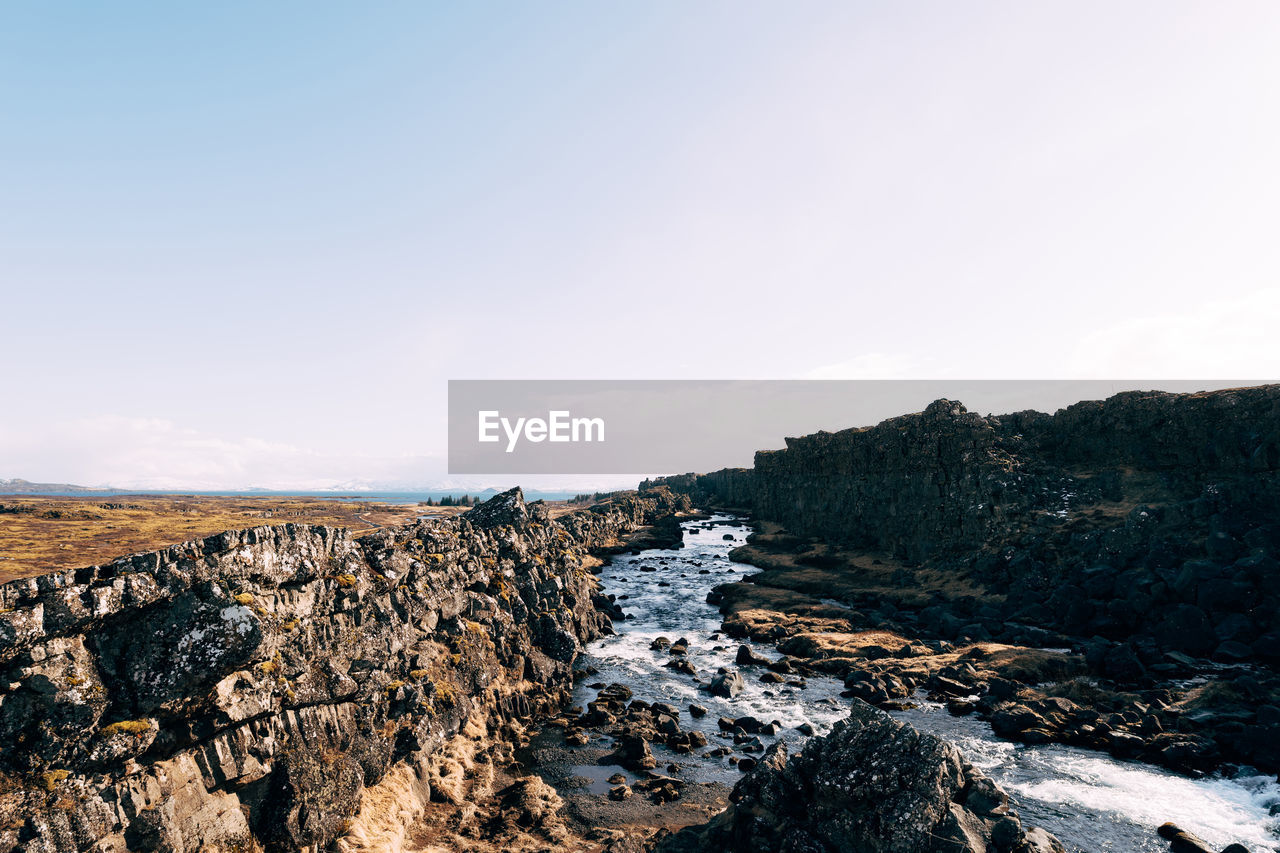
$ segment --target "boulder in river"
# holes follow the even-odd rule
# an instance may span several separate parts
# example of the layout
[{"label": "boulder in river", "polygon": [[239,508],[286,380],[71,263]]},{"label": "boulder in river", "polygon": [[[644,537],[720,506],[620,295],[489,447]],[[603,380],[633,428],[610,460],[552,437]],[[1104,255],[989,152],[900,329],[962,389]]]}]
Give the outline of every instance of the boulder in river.
[{"label": "boulder in river", "polygon": [[616,750],[600,758],[600,764],[617,764],[634,771],[648,770],[656,767],[657,763],[646,740],[638,735],[624,734],[619,738]]},{"label": "boulder in river", "polygon": [[994,782],[967,763],[953,746],[933,736],[922,733],[857,700],[848,718],[838,723],[829,736],[812,739],[797,756],[790,756],[784,742],[775,743],[758,763],[734,788],[729,808],[705,825],[688,828],[662,842],[658,853],[697,853],[732,850],[748,853],[781,853],[785,851],[830,851],[834,853],[989,853],[1061,853],[1063,847],[1043,830],[1027,830],[1009,809],[1006,795]]},{"label": "boulder in river", "polygon": [[[1214,849],[1206,842],[1194,834],[1185,830],[1170,822],[1162,825],[1156,830],[1159,836],[1169,842],[1171,853],[1215,853]],[[1239,844],[1231,844],[1220,853],[1249,853],[1248,849]]]},{"label": "boulder in river", "polygon": [[685,658],[677,658],[663,665],[664,667],[680,673],[692,676],[696,676],[697,672],[695,667]]},{"label": "boulder in river", "polygon": [[744,680],[738,671],[722,667],[713,678],[708,686],[708,690],[711,694],[727,698],[732,698],[742,691],[745,686]]}]

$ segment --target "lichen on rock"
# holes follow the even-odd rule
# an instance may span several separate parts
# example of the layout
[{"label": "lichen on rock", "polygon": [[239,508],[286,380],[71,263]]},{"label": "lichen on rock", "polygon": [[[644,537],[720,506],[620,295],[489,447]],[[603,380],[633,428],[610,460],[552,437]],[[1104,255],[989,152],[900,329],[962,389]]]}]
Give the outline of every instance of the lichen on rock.
[{"label": "lichen on rock", "polygon": [[204,849],[289,851],[326,848],[351,827],[365,792],[398,766],[417,767],[467,726],[485,720],[494,733],[558,710],[572,686],[571,665],[582,645],[609,629],[609,616],[596,608],[596,578],[583,568],[593,548],[613,548],[643,527],[688,506],[668,491],[626,495],[556,520],[515,488],[459,518],[425,520],[355,538],[342,529],[295,525],[234,531],[97,566],[0,585],[0,771],[11,783],[0,787],[0,853]]}]

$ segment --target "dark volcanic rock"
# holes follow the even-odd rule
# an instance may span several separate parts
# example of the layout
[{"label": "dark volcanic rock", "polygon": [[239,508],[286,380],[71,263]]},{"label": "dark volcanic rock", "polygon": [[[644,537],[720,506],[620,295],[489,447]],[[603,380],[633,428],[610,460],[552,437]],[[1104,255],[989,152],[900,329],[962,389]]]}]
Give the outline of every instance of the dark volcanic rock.
[{"label": "dark volcanic rock", "polygon": [[[1170,853],[1217,853],[1212,846],[1191,832],[1184,830],[1172,823],[1165,823],[1157,829],[1158,835],[1170,843]],[[1247,849],[1236,843],[1226,848],[1222,853],[1248,853]]]},{"label": "dark volcanic rock", "polygon": [[993,782],[965,762],[954,747],[930,735],[923,734],[856,700],[849,718],[837,724],[829,736],[811,740],[799,755],[789,757],[784,743],[774,744],[759,763],[733,790],[731,806],[708,824],[683,830],[658,848],[661,853],[735,850],[744,853],[800,853],[940,853],[944,851],[1042,853],[1063,850],[1056,840],[1041,830],[1026,830],[1009,810],[1006,796]]},{"label": "dark volcanic rock", "polygon": [[296,749],[285,756],[271,779],[270,792],[264,803],[261,836],[268,851],[291,851],[317,846],[322,849],[331,843],[342,831],[344,823],[357,808],[364,783],[364,774],[360,764],[351,754],[327,755],[304,749]]},{"label": "dark volcanic rock", "polygon": [[739,646],[737,651],[735,660],[738,665],[757,665],[768,666],[772,661],[768,658],[758,654],[753,651],[750,646],[744,644]]},{"label": "dark volcanic rock", "polygon": [[[1264,386],[1198,394],[1126,392],[1102,401],[1084,401],[1050,415],[1030,411],[984,418],[955,401],[937,400],[921,413],[894,418],[875,426],[787,439],[786,450],[758,452],[753,469],[730,469],[703,475],[680,475],[644,482],[643,486],[663,485],[691,495],[703,505],[749,507],[758,518],[779,522],[793,534],[849,542],[919,560],[942,552],[978,547],[1007,533],[1007,523],[1036,511],[1059,511],[1064,493],[1077,500],[1121,500],[1125,495],[1121,467],[1176,474],[1169,482],[1184,494],[1195,494],[1201,484],[1239,476],[1273,478],[1280,467],[1280,386]],[[1203,545],[1218,562],[1235,558],[1238,547],[1226,530],[1210,534]],[[1098,473],[1089,483],[1073,482],[1063,469],[1088,468]],[[1120,535],[1109,544],[1117,557],[1133,544]],[[1130,533],[1142,527],[1135,518]]]},{"label": "dark volcanic rock", "polygon": [[[1050,415],[1027,411],[986,418],[952,400],[937,400],[922,411],[870,426],[787,439],[785,450],[759,452],[754,467],[650,481],[694,496],[705,505],[745,507],[767,527],[752,534],[733,557],[764,569],[749,582],[719,586],[706,599],[722,608],[728,635],[776,643],[784,653],[813,658],[811,636],[844,618],[855,631],[875,628],[953,642],[986,641],[1045,648],[1084,647],[1090,672],[1107,691],[1142,692],[1205,669],[1204,663],[1280,665],[1280,385],[1196,393],[1126,392],[1101,401],[1080,402]],[[1230,722],[1193,713],[1160,731],[1127,732],[1145,739],[1144,756],[1196,753],[1199,769],[1213,751],[1172,741],[1175,733],[1215,742],[1219,759],[1279,770],[1264,738],[1241,735]],[[1094,748],[1127,750],[1129,740],[1079,718],[1071,726],[1023,729],[1029,738],[1059,737]],[[868,681],[848,685],[848,694],[884,706],[899,700],[889,685]],[[902,565],[892,572],[875,570],[841,573],[835,564],[877,554]],[[1245,695],[1244,702],[1280,701],[1273,673],[1266,673],[1262,689]],[[821,606],[825,586],[851,609],[841,612]],[[1230,692],[1210,691],[1204,701],[1225,702]],[[937,689],[938,696],[961,698],[953,689]],[[864,647],[859,658],[882,656]],[[916,583],[923,596],[905,594]]]},{"label": "dark volcanic rock", "polygon": [[488,529],[505,525],[516,527],[525,525],[531,518],[541,521],[546,521],[545,505],[538,501],[539,511],[531,515],[531,504],[526,504],[523,498],[523,492],[518,486],[492,498],[464,513],[462,517],[479,528]]},{"label": "dark volcanic rock", "polygon": [[722,667],[712,679],[707,689],[711,694],[727,698],[733,698],[745,688],[745,682],[738,670],[726,669]]},{"label": "dark volcanic rock", "polygon": [[601,758],[599,763],[619,765],[634,771],[648,770],[656,767],[657,763],[650,749],[648,742],[638,735],[624,735],[619,738],[617,749]]}]

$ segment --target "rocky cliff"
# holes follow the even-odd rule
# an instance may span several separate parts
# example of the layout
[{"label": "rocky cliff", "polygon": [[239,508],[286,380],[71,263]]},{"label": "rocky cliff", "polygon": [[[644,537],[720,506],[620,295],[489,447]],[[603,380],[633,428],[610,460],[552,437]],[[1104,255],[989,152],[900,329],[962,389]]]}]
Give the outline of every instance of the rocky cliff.
[{"label": "rocky cliff", "polygon": [[1137,670],[1168,650],[1232,660],[1255,658],[1280,662],[1280,596],[1274,584],[1280,568],[1280,385],[1195,394],[1126,392],[1104,401],[1082,402],[1051,415],[1032,412],[984,418],[955,401],[937,400],[923,412],[888,420],[876,426],[788,439],[786,450],[757,453],[754,470],[658,479],[709,504],[748,506],[757,518],[779,523],[796,536],[839,542],[914,564],[929,563],[977,580],[1007,598],[1000,612],[990,614],[993,631],[1010,622],[1044,625],[1076,635],[1126,639],[1140,634]]},{"label": "rocky cliff", "polygon": [[671,514],[682,502],[665,491],[628,496],[556,519],[513,489],[459,518],[421,521],[354,540],[345,530],[291,525],[236,531],[92,567],[13,582],[0,587],[0,851],[175,851],[323,849],[353,826],[365,790],[377,786],[392,769],[417,768],[417,796],[430,796],[422,763],[471,720],[495,729],[558,709],[571,687],[571,664],[582,644],[610,627],[588,567],[592,550],[616,545],[636,528]]},{"label": "rocky cliff", "polygon": [[912,560],[979,547],[994,537],[1005,537],[1045,515],[1064,517],[1081,506],[1138,499],[1195,499],[1210,487],[1247,479],[1251,490],[1275,501],[1280,463],[1280,385],[1197,394],[1128,392],[1103,401],[1082,402],[1050,415],[1031,411],[989,418],[967,411],[959,401],[937,400],[923,412],[891,419],[875,426],[786,439],[786,450],[757,452],[754,469],[731,469],[700,475],[686,474],[645,482],[646,487],[664,484],[709,503],[751,508],[759,518],[778,522],[797,535],[816,535],[886,551]]}]

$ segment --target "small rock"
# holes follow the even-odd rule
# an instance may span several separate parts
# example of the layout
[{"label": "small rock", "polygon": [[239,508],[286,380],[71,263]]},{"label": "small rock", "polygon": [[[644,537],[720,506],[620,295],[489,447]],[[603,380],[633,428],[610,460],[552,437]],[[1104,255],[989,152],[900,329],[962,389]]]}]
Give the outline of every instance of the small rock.
[{"label": "small rock", "polygon": [[728,669],[722,667],[710,683],[708,689],[711,694],[727,698],[733,698],[744,689],[745,683],[741,675],[736,670]]},{"label": "small rock", "polygon": [[1170,822],[1166,822],[1157,829],[1157,834],[1162,838],[1170,842],[1170,850],[1174,853],[1214,853],[1213,849],[1205,842],[1197,836]]}]

